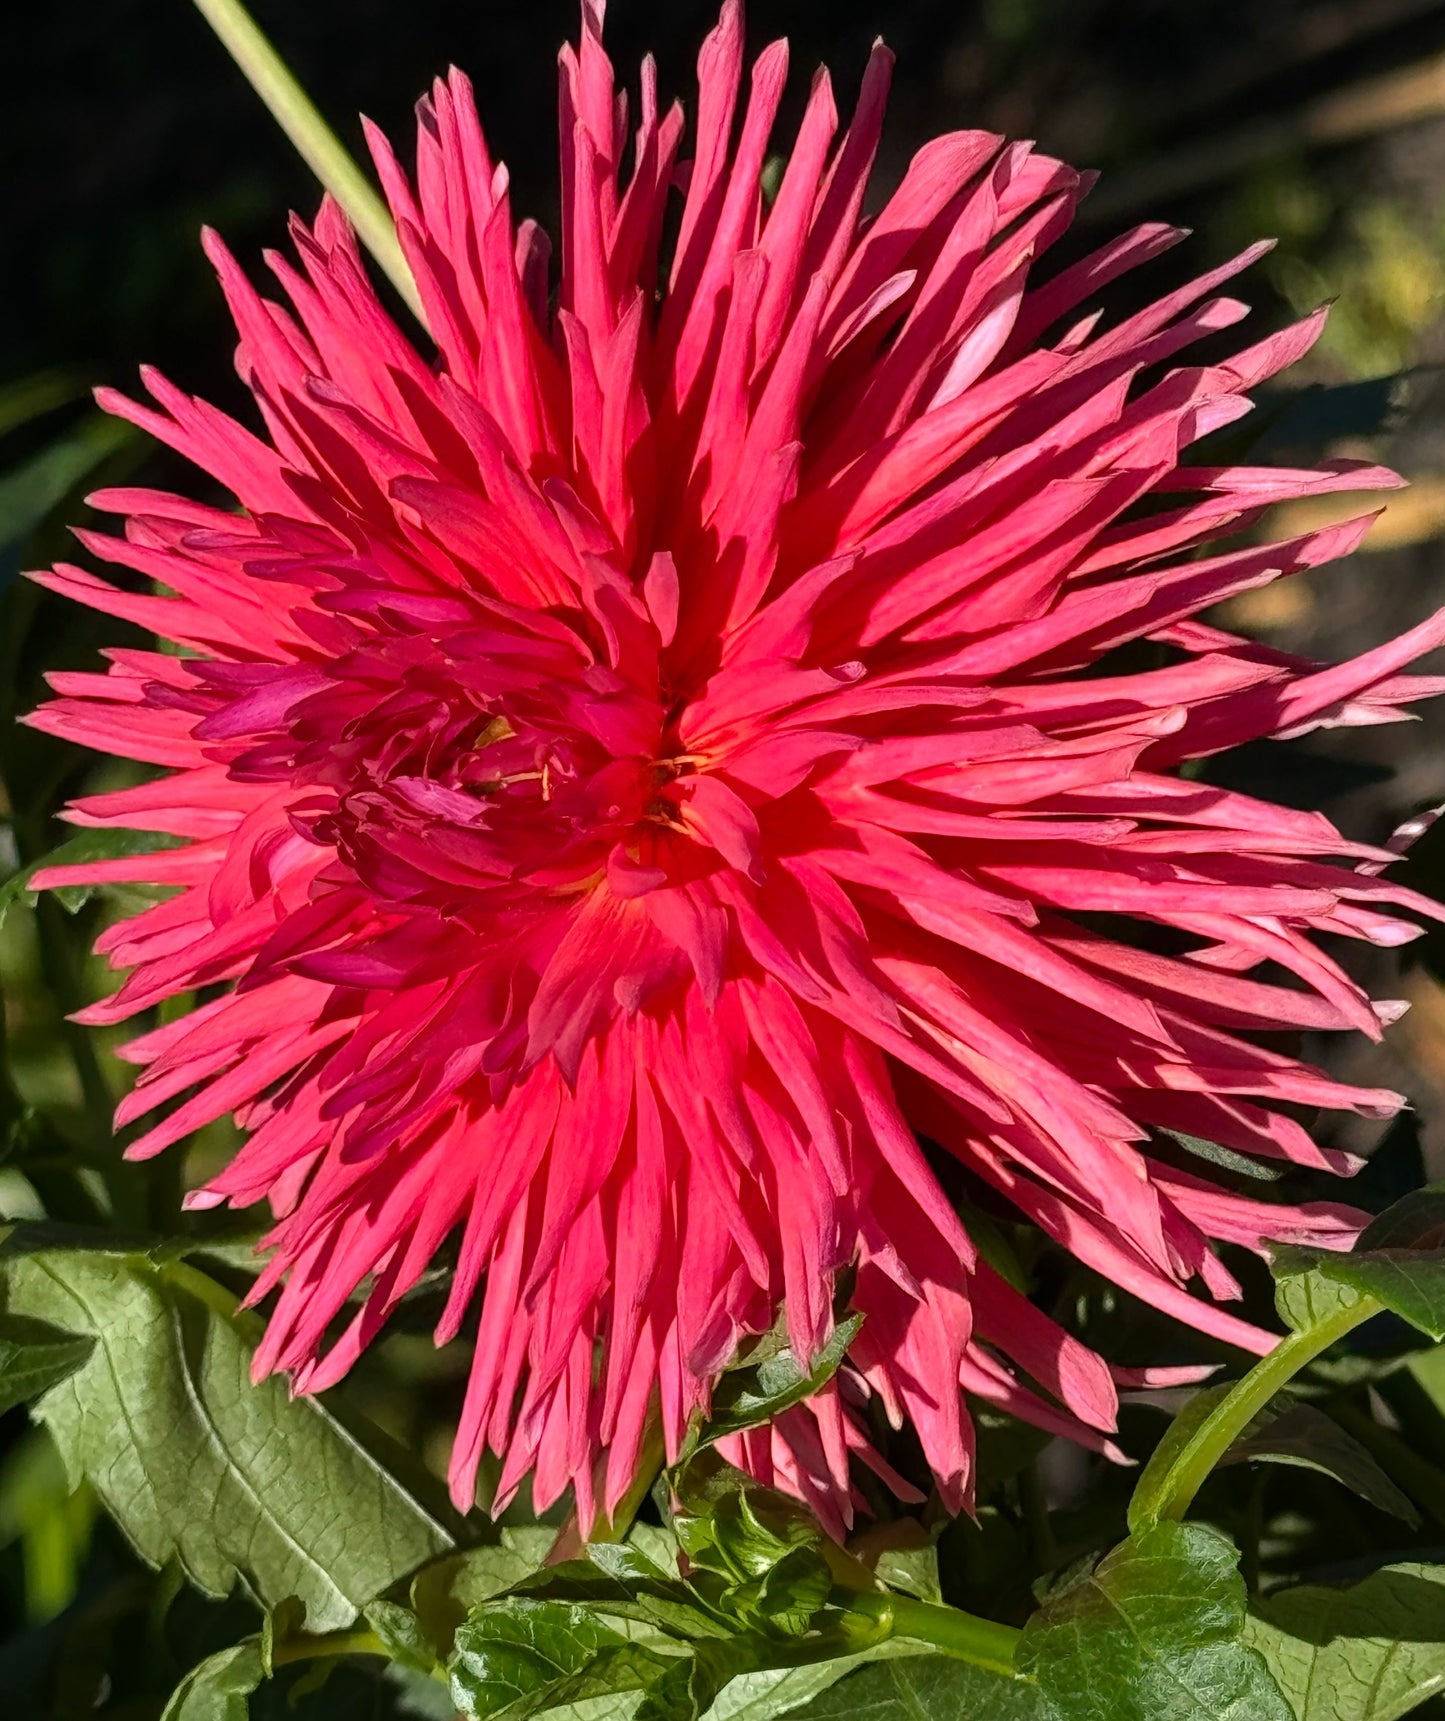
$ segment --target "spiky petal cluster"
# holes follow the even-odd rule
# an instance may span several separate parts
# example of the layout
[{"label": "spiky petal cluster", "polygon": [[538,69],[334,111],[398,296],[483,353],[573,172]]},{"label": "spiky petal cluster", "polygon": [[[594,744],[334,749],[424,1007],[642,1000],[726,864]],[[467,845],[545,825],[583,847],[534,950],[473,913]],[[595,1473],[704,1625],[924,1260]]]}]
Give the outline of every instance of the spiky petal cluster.
[{"label": "spiky petal cluster", "polygon": [[[1398,1096],[1346,1086],[1249,1037],[1278,1028],[1379,1030],[1379,1015],[1313,935],[1400,943],[1407,896],[1322,818],[1205,785],[1180,767],[1252,738],[1388,719],[1435,684],[1401,672],[1445,635],[1445,616],[1338,669],[1271,654],[1194,618],[1209,604],[1348,552],[1363,522],[1263,546],[1244,535],[1266,503],[1394,482],[1378,467],[1300,471],[1186,464],[1188,445],[1248,411],[1248,391],[1308,349],[1317,317],[1209,365],[1178,357],[1246,312],[1220,290],[1252,250],[1112,325],[1079,307],[1182,235],[1147,225],[1054,273],[1044,264],[1089,182],[1031,147],[968,131],[930,142],[875,217],[862,215],[891,65],[880,46],[843,136],[821,73],[771,204],[759,184],[788,59],[778,42],[744,75],[741,11],[731,0],[702,50],[692,158],[645,62],[634,136],[591,10],[561,73],[562,237],[555,309],[545,235],[514,215],[459,72],[423,101],[414,182],[378,136],[372,145],[437,350],[423,358],[375,297],[338,211],[292,229],[300,263],[268,259],[290,307],[264,298],[210,236],[264,438],[148,373],[154,407],[106,399],[235,494],[241,513],[132,488],[96,499],[128,517],[124,539],[82,533],[93,555],[143,577],[118,586],[65,566],[42,583],[180,644],[182,653],[117,649],[105,674],[59,674],[39,727],[160,769],[151,781],[79,801],[70,817],[184,838],[173,850],[48,875],[176,887],[101,941],[128,980],[84,1019],[112,1024],[198,987],[219,995],[129,1044],[142,1072],[119,1123],[189,1095],[129,1150],[145,1158],[226,1112],[251,1133],[199,1202],[270,1203],[278,1216],[258,1294],[279,1290],[259,1362],[314,1390],[339,1377],[450,1238],[457,1254],[441,1339],[479,1323],[451,1475],[465,1503],[484,1447],[501,1454],[500,1500],[531,1474],[539,1507],[573,1483],[584,1522],[625,1494],[652,1416],[673,1453],[732,1355],[779,1311],[800,1356],[826,1344],[842,1275],[865,1322],[835,1383],[730,1454],[847,1522],[855,1458],[887,1472],[863,1434],[865,1400],[912,1422],[947,1501],[964,1503],[971,1470],[963,1391],[1104,1444],[1120,1379],[982,1262],[917,1143],[921,1135],[1108,1279],[1207,1332],[1251,1349],[1270,1340],[1215,1304],[1237,1290],[1212,1244],[1349,1240],[1351,1209],[1253,1204],[1160,1156],[1158,1130],[1184,1131],[1263,1159],[1342,1169],[1281,1106],[1394,1110]],[[324,1338],[360,1285],[362,1306],[328,1349]]]}]

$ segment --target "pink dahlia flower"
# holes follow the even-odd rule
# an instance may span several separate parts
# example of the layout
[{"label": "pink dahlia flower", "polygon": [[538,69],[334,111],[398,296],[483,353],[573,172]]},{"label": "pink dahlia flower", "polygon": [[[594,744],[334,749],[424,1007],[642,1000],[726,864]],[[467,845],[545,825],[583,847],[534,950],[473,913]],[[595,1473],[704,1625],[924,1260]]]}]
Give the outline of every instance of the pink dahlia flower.
[{"label": "pink dahlia flower", "polygon": [[[1339,668],[1283,657],[1194,619],[1211,603],[1347,553],[1367,520],[1261,546],[1243,534],[1270,502],[1397,482],[1378,466],[1291,470],[1187,464],[1188,446],[1249,410],[1248,392],[1310,347],[1316,316],[1213,364],[1178,357],[1246,314],[1220,287],[1259,254],[1253,249],[1113,325],[1081,306],[1182,236],[1147,224],[1060,271],[1046,266],[1090,180],[1027,145],[966,131],[927,144],[876,216],[863,215],[891,62],[877,47],[845,133],[820,73],[774,200],[759,185],[788,62],[777,42],[745,73],[741,6],[730,0],[702,49],[691,155],[645,61],[634,133],[600,40],[600,4],[561,59],[562,235],[554,295],[546,235],[516,222],[460,72],[422,101],[414,180],[376,134],[371,143],[434,342],[421,353],[371,290],[348,224],[330,203],[270,266],[289,305],[261,297],[215,236],[206,241],[240,331],[239,368],[265,423],[260,435],[148,372],[154,407],[103,397],[233,493],[240,512],[134,488],[95,498],[127,519],[124,538],[81,533],[92,554],[142,577],[119,586],[62,566],[41,583],[178,643],[182,653],[116,649],[105,674],[59,674],[37,727],[160,769],[140,786],[84,797],[70,819],[184,838],[170,851],[49,872],[41,883],[141,881],[173,892],[101,938],[126,981],[82,1020],[112,1024],[198,987],[219,995],[128,1045],[141,1073],[118,1124],[188,1095],[128,1150],[143,1159],[229,1112],[250,1138],[195,1203],[269,1203],[277,1218],[256,1296],[278,1292],[258,1364],[313,1390],[338,1379],[450,1237],[457,1253],[440,1340],[478,1322],[451,1478],[465,1507],[484,1447],[500,1455],[502,1501],[529,1475],[539,1509],[573,1485],[584,1526],[627,1492],[651,1417],[674,1455],[730,1358],[779,1313],[802,1358],[829,1340],[842,1283],[865,1320],[836,1379],[808,1403],[727,1446],[738,1464],[807,1498],[836,1530],[851,1519],[855,1461],[906,1491],[865,1438],[865,1401],[913,1425],[947,1503],[969,1499],[969,1395],[1105,1447],[1123,1375],[1050,1322],[980,1258],[918,1144],[920,1133],[1106,1279],[1207,1333],[1254,1351],[1272,1340],[1217,1305],[1238,1290],[1212,1244],[1349,1243],[1360,1216],[1348,1207],[1257,1205],[1159,1157],[1158,1130],[1185,1131],[1263,1159],[1344,1170],[1282,1106],[1392,1113],[1399,1096],[1345,1085],[1250,1037],[1258,1030],[1379,1029],[1395,1007],[1372,1005],[1313,935],[1401,943],[1417,903],[1324,819],[1194,781],[1182,766],[1252,738],[1389,719],[1440,684],[1401,672],[1445,636],[1445,614]],[[339,1338],[325,1339],[359,1285],[366,1296]]]}]

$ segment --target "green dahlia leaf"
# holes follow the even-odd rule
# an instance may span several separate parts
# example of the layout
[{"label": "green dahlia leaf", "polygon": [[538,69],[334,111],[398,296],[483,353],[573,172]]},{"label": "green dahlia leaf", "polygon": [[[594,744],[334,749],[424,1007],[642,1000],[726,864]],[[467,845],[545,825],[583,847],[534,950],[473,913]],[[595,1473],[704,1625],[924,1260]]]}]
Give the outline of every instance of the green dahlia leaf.
[{"label": "green dahlia leaf", "polygon": [[1310,1404],[1276,1401],[1277,1414],[1263,1416],[1228,1450],[1221,1464],[1260,1461],[1306,1468],[1333,1478],[1377,1508],[1416,1526],[1421,1519],[1413,1504],[1391,1480],[1365,1447],[1322,1410]]},{"label": "green dahlia leaf", "polygon": [[[772,1717],[788,1714],[790,1721],[1056,1721],[1037,1687],[1021,1679],[1012,1680],[950,1657],[939,1655],[915,1655],[875,1661],[837,1675],[838,1662],[800,1669],[779,1677],[751,1703],[732,1710],[726,1707],[734,1692],[748,1698],[751,1680],[737,1680],[725,1692],[708,1721],[772,1721]],[[818,1689],[798,1707],[796,1698],[810,1683]]]},{"label": "green dahlia leaf", "polygon": [[654,1525],[637,1519],[627,1532],[626,1543],[643,1554],[670,1577],[678,1576],[680,1549],[676,1537],[670,1526]]},{"label": "green dahlia leaf", "polygon": [[1035,1682],[1041,1695],[1065,1721],[1269,1721],[1295,1721],[1261,1656],[1244,1641],[1246,1589],[1237,1571],[1237,1552],[1223,1535],[1200,1524],[1160,1523],[1106,1554],[1095,1570],[1049,1601],[1026,1626],[1017,1656],[1018,1671]]},{"label": "green dahlia leaf", "polygon": [[252,1322],[235,1315],[222,1288],[185,1265],[158,1268],[144,1258],[55,1249],[23,1255],[5,1263],[12,1311],[90,1338],[95,1348],[80,1367],[42,1396],[33,1411],[55,1439],[74,1485],[85,1477],[142,1557],[156,1567],[174,1557],[198,1588],[216,1597],[228,1593],[239,1576],[267,1607],[295,1595],[305,1606],[307,1630],[318,1633],[350,1625],[363,1605],[451,1545],[448,1530],[317,1399],[291,1398],[283,1380],[250,1381]]},{"label": "green dahlia leaf", "polygon": [[1374,1219],[1359,1237],[1355,1252],[1368,1253],[1396,1248],[1445,1251],[1445,1185],[1432,1184],[1410,1192],[1396,1201]]},{"label": "green dahlia leaf", "polygon": [[266,1674],[261,1640],[252,1637],[213,1655],[190,1671],[171,1696],[159,1721],[338,1721],[453,1721],[456,1712],[444,1685],[402,1665],[387,1665],[374,1658],[322,1659],[282,1669],[274,1681]]},{"label": "green dahlia leaf", "polygon": [[1278,1165],[1258,1161],[1218,1143],[1177,1129],[1160,1127],[1157,1133],[1188,1154],[1254,1181],[1276,1182],[1286,1174]]},{"label": "green dahlia leaf", "polygon": [[701,1647],[691,1656],[675,1658],[659,1678],[649,1685],[642,1702],[635,1712],[635,1721],[701,1721],[710,1714],[713,1701],[720,1687],[730,1678],[731,1671],[725,1654],[714,1645]]},{"label": "green dahlia leaf", "polygon": [[874,1562],[874,1569],[880,1580],[892,1590],[929,1602],[942,1603],[943,1599],[940,1580],[937,1546],[930,1544],[925,1546],[901,1546],[885,1548]]},{"label": "green dahlia leaf", "polygon": [[1271,1267],[1276,1279],[1275,1302],[1280,1317],[1293,1332],[1308,1333],[1338,1314],[1358,1306],[1364,1301],[1362,1292],[1317,1270],[1314,1264],[1315,1251],[1298,1251],[1300,1255],[1308,1254],[1309,1259],[1295,1259],[1296,1250],[1280,1246],[1272,1251]]},{"label": "green dahlia leaf", "polygon": [[384,1599],[371,1602],[362,1610],[364,1619],[384,1647],[390,1660],[418,1672],[429,1673],[437,1663],[437,1647],[415,1611],[401,1604]]},{"label": "green dahlia leaf", "polygon": [[823,1552],[824,1537],[815,1520],[799,1504],[732,1471],[721,1471],[705,1480],[703,1491],[689,1500],[689,1510],[676,1516],[672,1525],[692,1569],[691,1583],[711,1607],[747,1628],[791,1637],[806,1632],[814,1615],[826,1604],[833,1580]]},{"label": "green dahlia leaf", "polygon": [[1245,1629],[1244,1640],[1262,1656],[1294,1709],[1297,1721],[1396,1721],[1445,1686],[1445,1567],[1405,1564],[1384,1568],[1349,1589],[1302,1585],[1255,1603]]},{"label": "green dahlia leaf", "polygon": [[[721,1467],[703,1479],[701,1488],[690,1489],[672,1523],[682,1549],[692,1565],[737,1580],[760,1578],[797,1548],[820,1549],[825,1537],[813,1517],[793,1499],[756,1483],[729,1467]],[[700,1477],[696,1469],[686,1479],[689,1486]]]},{"label": "green dahlia leaf", "polygon": [[1316,1323],[1329,1312],[1332,1297],[1336,1307],[1347,1307],[1346,1296],[1372,1298],[1438,1342],[1445,1338],[1445,1187],[1436,1185],[1411,1193],[1386,1210],[1362,1234],[1353,1250],[1345,1254],[1299,1246],[1279,1246],[1273,1250],[1273,1269],[1281,1287],[1276,1297],[1283,1317],[1297,1330],[1304,1330],[1302,1322]]},{"label": "green dahlia leaf", "polygon": [[599,1615],[646,1625],[685,1641],[732,1636],[735,1624],[705,1603],[691,1585],[659,1568],[640,1550],[626,1544],[590,1544],[583,1559],[569,1561],[537,1573],[525,1583],[526,1594],[536,1599],[561,1601],[587,1607]]},{"label": "green dahlia leaf", "polygon": [[[183,846],[185,839],[162,834],[107,828],[86,829],[59,845],[40,860],[13,873],[0,884],[0,925],[11,908],[21,901],[33,903],[37,897],[30,881],[37,872],[49,867],[76,865],[157,852]],[[92,885],[60,886],[51,893],[71,912],[77,912],[103,887]]]},{"label": "green dahlia leaf", "polygon": [[[1267,1462],[1306,1468],[1329,1476],[1377,1507],[1414,1525],[1420,1520],[1413,1504],[1385,1473],[1364,1446],[1322,1410],[1280,1394],[1239,1436],[1220,1459],[1218,1467],[1244,1462]],[[1159,1520],[1175,1460],[1208,1417],[1234,1390],[1228,1384],[1202,1390],[1178,1414],[1145,1467],[1129,1507],[1131,1530]]]},{"label": "green dahlia leaf", "polygon": [[410,1594],[411,1605],[425,1631],[442,1652],[449,1654],[457,1628],[472,1610],[489,1600],[523,1583],[543,1566],[557,1532],[541,1525],[501,1529],[498,1544],[478,1547],[445,1556],[424,1566],[413,1579]]},{"label": "green dahlia leaf", "polygon": [[774,1348],[764,1339],[747,1360],[725,1372],[714,1389],[710,1417],[693,1432],[680,1458],[684,1462],[696,1451],[723,1438],[772,1419],[785,1410],[820,1391],[835,1374],[862,1325],[863,1316],[855,1313],[838,1323],[827,1343],[806,1368],[789,1347]]},{"label": "green dahlia leaf", "polygon": [[648,1690],[673,1672],[675,1659],[646,1644],[633,1642],[582,1605],[509,1596],[478,1609],[458,1628],[449,1667],[453,1700],[461,1712],[475,1721],[524,1721],[531,1715],[584,1701]]},{"label": "green dahlia leaf", "polygon": [[249,1638],[207,1658],[186,1675],[167,1702],[160,1721],[248,1721],[248,1697],[258,1689],[266,1676],[260,1638]]},{"label": "green dahlia leaf", "polygon": [[67,1332],[42,1320],[0,1311],[0,1414],[38,1397],[67,1378],[87,1360],[95,1344],[92,1336]]}]

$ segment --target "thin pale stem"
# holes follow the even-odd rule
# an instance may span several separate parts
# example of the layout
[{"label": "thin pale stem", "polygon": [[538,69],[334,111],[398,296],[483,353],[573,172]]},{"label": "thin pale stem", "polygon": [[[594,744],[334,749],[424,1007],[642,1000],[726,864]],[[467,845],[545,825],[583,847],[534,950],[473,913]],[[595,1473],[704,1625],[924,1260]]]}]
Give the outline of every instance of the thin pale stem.
[{"label": "thin pale stem", "polygon": [[886,1637],[904,1637],[927,1643],[947,1655],[1007,1676],[1015,1676],[1015,1655],[1021,1633],[1015,1628],[949,1607],[895,1594],[834,1592],[839,1605],[878,1624]]},{"label": "thin pale stem", "polygon": [[426,323],[421,302],[390,217],[379,196],[239,0],[194,0],[194,3],[309,167],[350,219],[360,239],[419,321]]},{"label": "thin pale stem", "polygon": [[1260,1361],[1197,1428],[1171,1466],[1164,1495],[1155,1509],[1158,1519],[1179,1520],[1185,1516],[1198,1491],[1223,1456],[1256,1417],[1299,1371],[1341,1338],[1382,1309],[1373,1298],[1361,1297],[1359,1301],[1303,1332],[1291,1333]]},{"label": "thin pale stem", "polygon": [[274,1666],[289,1665],[309,1660],[335,1658],[356,1655],[389,1657],[389,1650],[374,1632],[363,1629],[318,1635],[305,1635],[281,1641],[273,1646],[272,1661]]},{"label": "thin pale stem", "polygon": [[[392,1659],[392,1652],[376,1633],[366,1629],[356,1629],[318,1635],[303,1635],[275,1643],[272,1649],[272,1666],[277,1667],[315,1660],[334,1659],[360,1655]],[[430,1668],[430,1677],[445,1685],[449,1683],[449,1675],[439,1662]]]}]

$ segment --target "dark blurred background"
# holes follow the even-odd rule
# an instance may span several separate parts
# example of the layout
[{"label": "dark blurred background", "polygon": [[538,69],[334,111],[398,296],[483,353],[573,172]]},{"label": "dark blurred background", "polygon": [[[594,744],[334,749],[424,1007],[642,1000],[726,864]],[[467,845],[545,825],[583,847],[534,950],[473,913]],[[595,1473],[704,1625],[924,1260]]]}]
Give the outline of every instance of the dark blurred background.
[{"label": "dark blurred background", "polygon": [[[1152,270],[1151,293],[1216,262],[1260,234],[1280,242],[1241,287],[1258,308],[1255,332],[1336,299],[1325,339],[1265,411],[1253,459],[1367,454],[1412,479],[1350,562],[1236,600],[1222,620],[1269,642],[1329,659],[1368,648],[1445,600],[1445,0],[751,0],[748,28],[755,47],[783,33],[793,42],[793,91],[775,147],[784,151],[815,63],[828,62],[846,114],[872,38],[883,33],[899,60],[876,196],[930,134],[979,125],[1027,138],[1104,178],[1083,209],[1080,248],[1139,218],[1180,220],[1196,237]],[[12,717],[36,701],[39,670],[62,661],[90,666],[107,629],[12,585],[18,568],[65,553],[64,522],[82,519],[85,490],[116,475],[185,488],[196,480],[89,410],[86,391],[100,381],[129,388],[141,360],[243,412],[225,311],[197,243],[202,222],[217,225],[248,264],[283,237],[287,209],[313,210],[318,189],[188,0],[13,0],[4,10],[0,160],[0,591],[9,607],[0,650],[0,836],[24,862],[54,840],[51,812],[74,783],[75,758],[36,739],[12,743]],[[577,23],[572,0],[256,0],[255,15],[347,143],[360,150],[359,111],[405,143],[414,97],[453,60],[472,74],[493,148],[510,164],[516,211],[550,221],[555,207],[555,50]],[[59,1018],[102,982],[42,913],[14,913],[0,930],[7,1098],[51,1115],[78,1142],[93,1141],[122,1072],[98,1037],[67,1040]],[[0,1638],[21,1613],[41,1622],[76,1594],[108,1633],[126,1613],[99,1599],[138,1577],[111,1541],[104,1581],[89,1574],[94,1505],[69,1495],[48,1451],[15,1415],[0,1426]],[[1350,833],[1378,841],[1417,810],[1445,801],[1445,710],[1412,724],[1253,749],[1229,766],[1237,783],[1280,800],[1325,807]],[[1418,1108],[1375,1167],[1371,1205],[1445,1161],[1445,938],[1435,936],[1400,957],[1372,958],[1374,990],[1414,1004],[1386,1047],[1317,1047],[1336,1069],[1409,1092]],[[458,1368],[406,1333],[356,1388],[374,1414],[435,1462],[445,1454],[445,1401]],[[714,0],[611,0],[607,39],[621,77],[632,83],[641,53],[657,55],[664,93],[690,99],[696,48],[715,15]],[[0,1221],[36,1211],[40,1181],[0,1145]],[[1445,819],[1409,863],[1412,880],[1445,896]],[[1323,1122],[1320,1135],[1371,1148],[1380,1126]],[[76,1673],[74,1700],[44,1714],[94,1713],[96,1686]],[[1322,517],[1298,504],[1269,523],[1280,534]],[[1335,515],[1370,504],[1331,497]]]},{"label": "dark blurred background", "polygon": [[[965,125],[998,128],[1107,173],[1086,219],[1100,227],[1146,212],[1199,224],[1209,251],[1263,225],[1286,241],[1269,279],[1287,300],[1347,297],[1329,346],[1342,372],[1371,375],[1416,360],[1437,308],[1442,232],[1440,168],[1445,156],[1445,6],[1433,0],[752,0],[748,24],[757,46],[783,33],[792,40],[796,114],[814,64],[827,61],[846,105],[873,37],[882,33],[899,57],[882,173],[886,180],[928,134]],[[6,10],[3,127],[5,264],[0,289],[0,377],[59,364],[117,380],[145,355],[197,385],[213,385],[226,348],[222,312],[194,240],[203,219],[220,226],[243,256],[279,238],[283,211],[315,204],[313,184],[187,0],[62,0]],[[512,170],[516,207],[546,217],[555,199],[555,50],[577,21],[572,0],[482,4],[443,0],[256,0],[255,15],[348,143],[360,148],[359,111],[404,137],[411,103],[434,73],[455,61],[475,77],[490,139]],[[664,89],[687,94],[697,46],[715,14],[714,0],[613,0],[606,28],[615,63],[626,76],[649,49],[660,62]]]}]

